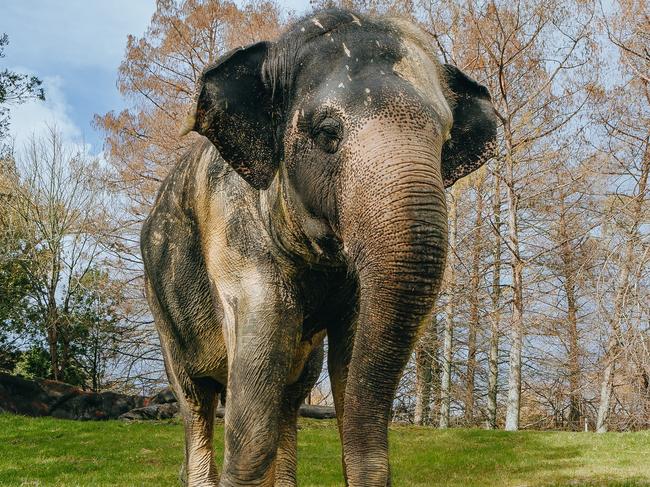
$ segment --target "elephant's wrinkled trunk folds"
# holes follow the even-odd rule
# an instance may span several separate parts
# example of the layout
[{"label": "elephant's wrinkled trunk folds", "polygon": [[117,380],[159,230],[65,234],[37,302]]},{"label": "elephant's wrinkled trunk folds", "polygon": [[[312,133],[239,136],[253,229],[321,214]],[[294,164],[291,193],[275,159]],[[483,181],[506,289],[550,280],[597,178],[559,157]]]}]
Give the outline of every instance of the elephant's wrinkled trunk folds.
[{"label": "elephant's wrinkled trunk folds", "polygon": [[357,273],[360,287],[359,317],[345,394],[345,409],[343,422],[345,463],[350,485],[382,485],[383,480],[388,478],[387,424],[389,420],[392,401],[399,379],[424,322],[431,313],[444,269],[447,241],[447,220],[445,198],[440,172],[441,137],[436,134],[436,128],[427,123],[422,130],[390,130],[383,127],[369,128],[366,134],[360,134],[349,167],[350,177],[344,177],[353,187],[343,189],[350,195],[351,206],[341,205],[342,237],[352,270]]}]

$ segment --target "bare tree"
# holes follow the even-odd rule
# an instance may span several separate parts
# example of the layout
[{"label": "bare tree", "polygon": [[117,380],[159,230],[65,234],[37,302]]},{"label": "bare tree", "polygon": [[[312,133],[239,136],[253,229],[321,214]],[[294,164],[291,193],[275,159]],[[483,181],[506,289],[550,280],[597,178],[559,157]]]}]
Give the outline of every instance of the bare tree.
[{"label": "bare tree", "polygon": [[[503,164],[500,173],[506,191],[507,233],[505,241],[509,257],[512,297],[512,310],[510,320],[510,344],[506,430],[518,430],[522,383],[521,375],[523,342],[525,333],[523,288],[526,257],[522,254],[521,241],[520,203],[530,175],[536,174],[530,162],[541,159],[541,155],[547,148],[540,142],[565,126],[582,107],[579,82],[573,85],[566,84],[564,93],[558,97],[551,88],[565,78],[567,71],[576,70],[585,64],[585,46],[589,40],[591,15],[588,8],[579,16],[574,4],[558,1],[541,9],[533,3],[519,1],[514,4],[492,2],[485,6],[478,3],[468,2],[469,22],[469,36],[476,44],[468,44],[464,57],[481,66],[490,87],[497,113],[502,125],[502,135],[498,152]],[[570,22],[566,19],[569,9],[575,11]]]},{"label": "bare tree", "polygon": [[455,309],[455,303],[456,297],[454,292],[455,284],[455,266],[456,262],[455,251],[457,243],[458,221],[458,216],[457,212],[458,204],[458,189],[454,188],[451,193],[448,218],[450,223],[449,244],[450,250],[447,261],[447,267],[445,273],[445,290],[448,297],[447,303],[445,307],[445,322],[443,334],[441,391],[440,404],[440,411],[439,428],[444,429],[449,427],[450,423],[452,374],[453,344]]},{"label": "bare tree", "polygon": [[614,294],[613,309],[606,311],[610,327],[609,338],[606,345],[596,428],[597,432],[605,432],[611,408],[615,368],[624,351],[625,340],[624,323],[629,317],[631,304],[628,300],[647,260],[636,258],[644,255],[643,247],[647,254],[647,242],[643,243],[642,224],[647,221],[648,177],[650,170],[650,74],[650,52],[648,48],[650,37],[650,11],[647,2],[642,2],[624,0],[617,3],[615,11],[605,21],[608,38],[620,53],[620,64],[624,73],[623,83],[612,90],[607,112],[601,112],[598,117],[608,136],[609,143],[605,151],[611,162],[619,186],[633,187],[629,192],[619,191],[612,196],[610,208],[617,214],[610,214],[623,235],[620,243],[612,249],[614,255],[620,256],[618,263],[619,273]]},{"label": "bare tree", "polygon": [[496,157],[493,179],[492,203],[493,233],[492,256],[492,280],[490,292],[491,305],[490,314],[490,333],[488,357],[487,413],[488,417],[487,424],[490,429],[497,429],[497,421],[498,366],[501,313],[501,276],[502,254],[501,219],[501,180],[499,158]]},{"label": "bare tree", "polygon": [[18,160],[18,165],[22,180],[15,198],[11,200],[12,209],[30,230],[28,252],[23,261],[25,270],[29,276],[37,310],[41,315],[48,342],[52,376],[58,380],[64,376],[70,359],[66,317],[69,313],[71,301],[84,277],[92,268],[98,257],[100,249],[96,235],[101,233],[103,214],[101,204],[102,191],[93,176],[97,171],[98,162],[90,157],[84,146],[70,147],[64,144],[60,134],[55,127],[50,127],[42,137],[32,136]]},{"label": "bare tree", "polygon": [[479,170],[469,181],[474,193],[474,220],[472,226],[472,231],[469,243],[470,247],[470,266],[469,304],[470,308],[468,330],[465,390],[465,420],[467,424],[473,424],[474,417],[475,386],[477,363],[477,355],[478,349],[477,336],[481,328],[481,296],[482,292],[481,283],[483,241],[484,205],[484,194],[486,175],[485,170]]},{"label": "bare tree", "polygon": [[437,344],[438,340],[437,331],[437,315],[434,313],[420,340],[416,349],[416,382],[415,399],[414,420],[415,424],[423,425],[427,425],[431,422],[432,397],[432,393],[435,392],[434,383],[434,379],[438,374],[437,361]]}]

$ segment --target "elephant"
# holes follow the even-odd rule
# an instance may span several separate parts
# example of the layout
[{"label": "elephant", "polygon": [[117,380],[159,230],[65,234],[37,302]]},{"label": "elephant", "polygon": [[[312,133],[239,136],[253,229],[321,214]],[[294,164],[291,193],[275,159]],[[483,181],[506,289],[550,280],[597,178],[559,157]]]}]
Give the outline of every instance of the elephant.
[{"label": "elephant", "polygon": [[[487,89],[455,67],[437,61],[429,35],[406,20],[328,8],[299,19],[273,42],[265,41],[232,50],[207,67],[199,78],[194,105],[180,132],[201,134],[165,179],[140,235],[146,292],[161,344],[166,372],[180,404],[185,430],[185,458],[181,478],[189,486],[296,486],[296,422],[299,407],[321,373],[327,336],[327,363],[342,449],[342,462],[346,486],[390,486],[387,431],[396,387],[426,320],[430,318],[443,273],[447,249],[446,187],[484,164],[496,135],[496,115]],[[215,464],[212,442],[215,401],[225,388],[227,397],[224,424],[224,456],[220,475]]]}]

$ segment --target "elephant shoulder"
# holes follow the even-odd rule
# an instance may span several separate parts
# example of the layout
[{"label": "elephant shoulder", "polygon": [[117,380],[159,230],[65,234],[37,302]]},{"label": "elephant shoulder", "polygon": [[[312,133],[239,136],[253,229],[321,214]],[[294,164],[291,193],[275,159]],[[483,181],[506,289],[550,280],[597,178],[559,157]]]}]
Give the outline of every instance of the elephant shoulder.
[{"label": "elephant shoulder", "polygon": [[140,239],[142,255],[146,265],[148,258],[152,258],[155,251],[171,243],[179,244],[181,240],[186,240],[196,238],[195,231],[199,193],[208,193],[213,180],[218,180],[222,174],[229,171],[228,166],[207,139],[201,137],[188,150],[171,169],[161,184],[155,200],[146,219],[142,224]]}]

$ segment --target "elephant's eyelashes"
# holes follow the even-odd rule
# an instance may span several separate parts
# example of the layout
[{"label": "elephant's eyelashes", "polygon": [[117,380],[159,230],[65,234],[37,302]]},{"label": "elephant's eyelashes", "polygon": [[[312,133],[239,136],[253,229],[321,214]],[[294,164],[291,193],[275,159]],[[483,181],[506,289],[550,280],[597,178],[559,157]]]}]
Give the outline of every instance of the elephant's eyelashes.
[{"label": "elephant's eyelashes", "polygon": [[331,117],[326,117],[316,125],[312,133],[314,140],[319,147],[326,152],[330,153],[334,153],[338,150],[342,137],[342,126],[339,121]]}]

